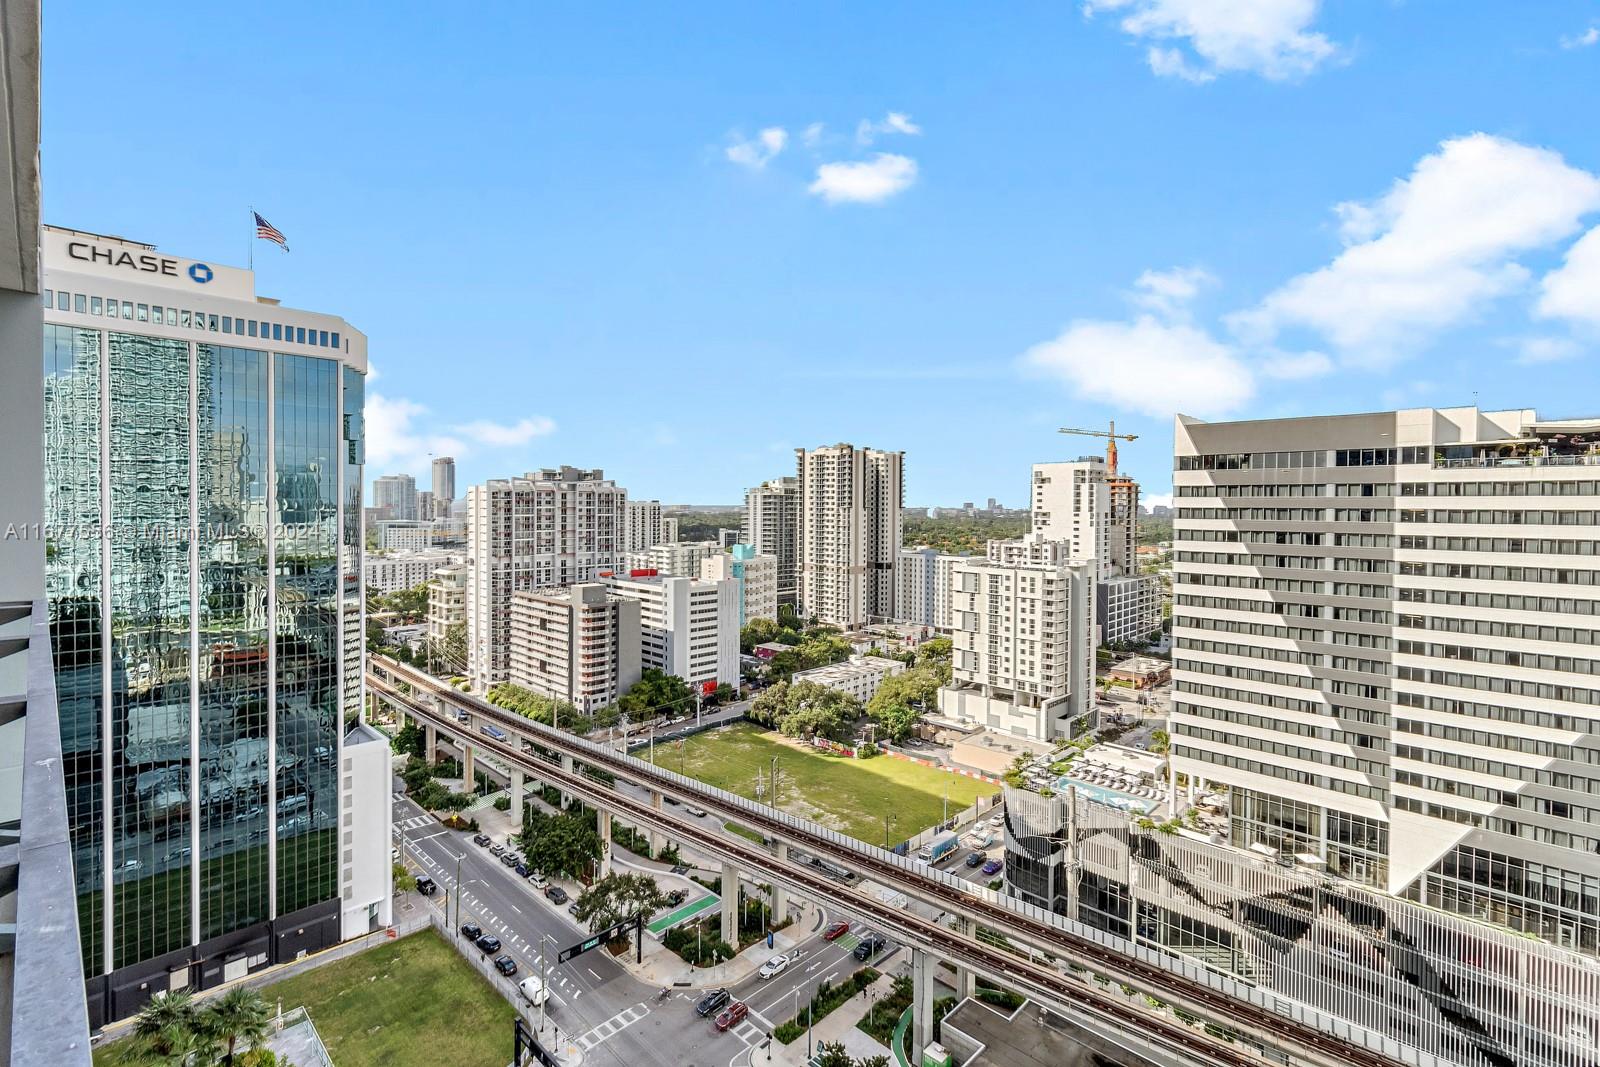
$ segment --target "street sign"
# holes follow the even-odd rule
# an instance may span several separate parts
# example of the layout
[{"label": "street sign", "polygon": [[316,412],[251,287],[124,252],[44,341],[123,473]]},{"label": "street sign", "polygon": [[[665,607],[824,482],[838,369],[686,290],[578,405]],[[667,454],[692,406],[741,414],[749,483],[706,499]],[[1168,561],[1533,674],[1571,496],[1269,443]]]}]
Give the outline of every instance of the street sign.
[{"label": "street sign", "polygon": [[563,963],[607,943],[620,934],[630,931],[635,931],[642,937],[643,918],[642,913],[596,933],[580,943],[561,950],[558,954],[557,963]]}]

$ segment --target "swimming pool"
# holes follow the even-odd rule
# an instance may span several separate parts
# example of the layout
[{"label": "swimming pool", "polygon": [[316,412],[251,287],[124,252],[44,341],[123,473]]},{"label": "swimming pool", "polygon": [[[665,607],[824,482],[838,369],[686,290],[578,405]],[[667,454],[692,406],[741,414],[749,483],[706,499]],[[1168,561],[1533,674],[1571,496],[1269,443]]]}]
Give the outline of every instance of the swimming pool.
[{"label": "swimming pool", "polygon": [[1064,793],[1069,786],[1075,786],[1079,794],[1099,803],[1146,815],[1158,805],[1158,801],[1134,796],[1067,776],[1062,776],[1057,783],[1057,791]]}]

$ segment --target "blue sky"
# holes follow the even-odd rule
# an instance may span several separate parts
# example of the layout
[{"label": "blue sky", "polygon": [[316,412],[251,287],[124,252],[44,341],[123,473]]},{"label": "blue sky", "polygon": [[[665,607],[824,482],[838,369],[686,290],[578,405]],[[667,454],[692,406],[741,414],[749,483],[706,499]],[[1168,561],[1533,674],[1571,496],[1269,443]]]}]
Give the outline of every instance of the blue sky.
[{"label": "blue sky", "polygon": [[1024,502],[1029,463],[1095,451],[1094,441],[1056,437],[1054,427],[1116,424],[1141,436],[1121,454],[1150,496],[1168,492],[1172,415],[1276,416],[1424,405],[1534,406],[1550,417],[1600,412],[1600,0],[1090,0],[1086,3],[498,4],[443,18],[438,4],[131,5],[86,2],[46,8],[43,155],[47,221],[151,241],[176,254],[243,263],[250,203],[288,235],[292,255],[258,244],[258,290],[293,305],[340,313],[372,339],[371,477],[400,469],[423,475],[429,452],[455,452],[462,484],[556,463],[603,467],[636,495],[676,502],[735,502],[748,484],[793,471],[792,448],[840,441],[905,450],[908,503]]}]

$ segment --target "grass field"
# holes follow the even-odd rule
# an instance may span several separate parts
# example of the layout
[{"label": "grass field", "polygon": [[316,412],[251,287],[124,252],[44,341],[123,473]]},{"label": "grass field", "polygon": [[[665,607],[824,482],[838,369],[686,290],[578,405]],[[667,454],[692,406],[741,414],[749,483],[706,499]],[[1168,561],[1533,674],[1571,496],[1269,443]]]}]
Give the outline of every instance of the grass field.
[{"label": "grass field", "polygon": [[[333,1061],[343,1067],[436,1067],[441,1063],[464,1067],[505,1067],[511,1058],[512,1007],[431,928],[262,988],[263,995],[274,1010],[280,1000],[285,1011],[305,1005]],[[95,1067],[118,1064],[119,1047],[112,1045],[95,1050]]]},{"label": "grass field", "polygon": [[890,844],[901,841],[943,820],[947,787],[950,813],[969,806],[979,796],[998,792],[998,787],[979,780],[888,757],[860,760],[831,755],[793,742],[746,722],[687,738],[681,754],[674,746],[658,746],[654,758],[664,769],[678,770],[705,783],[755,799],[758,772],[764,782],[775,756],[779,762],[779,806],[790,813],[806,817],[866,842],[883,845],[885,834],[884,816],[888,814]]}]

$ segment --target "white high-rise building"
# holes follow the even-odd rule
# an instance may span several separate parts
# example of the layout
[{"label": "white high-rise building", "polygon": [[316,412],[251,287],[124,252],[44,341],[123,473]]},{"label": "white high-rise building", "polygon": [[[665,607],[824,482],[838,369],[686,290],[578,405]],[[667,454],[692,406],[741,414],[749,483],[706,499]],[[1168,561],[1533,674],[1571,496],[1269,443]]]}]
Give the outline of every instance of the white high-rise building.
[{"label": "white high-rise building", "polygon": [[1089,456],[1075,460],[1033,464],[1031,508],[1032,521],[1031,532],[1036,538],[1065,544],[1067,557],[1076,560],[1095,560],[1098,574],[1112,574],[1111,525],[1111,501],[1106,462],[1101,457]]},{"label": "white high-rise building", "polygon": [[1095,563],[1067,559],[1063,544],[1036,540],[1024,551],[1015,547],[1023,542],[990,542],[990,558],[965,558],[953,565],[950,617],[953,644],[952,683],[938,694],[942,715],[1034,740],[1076,736],[1091,724],[1093,706],[1094,610]]},{"label": "white high-rise building", "polygon": [[624,545],[626,551],[639,551],[670,540],[663,536],[661,502],[654,500],[628,500],[626,506],[626,523]]},{"label": "white high-rise building", "polygon": [[580,583],[564,589],[513,594],[509,681],[535,692],[570,704],[585,714],[613,703],[641,677],[641,650],[640,601],[611,594],[603,583]]},{"label": "white high-rise building", "polygon": [[[443,643],[451,626],[466,624],[466,615],[467,568],[463,562],[452,562],[436,569],[430,579],[427,618],[429,640],[438,643]],[[450,670],[461,671],[465,664],[452,664]]]},{"label": "white high-rise building", "polygon": [[1172,771],[1227,789],[1233,844],[1313,860],[1318,868],[1447,910],[1469,913],[1588,953],[1600,950],[1600,738],[1600,420],[1542,421],[1532,410],[1484,411],[1469,407],[1225,423],[1178,417],[1176,427]]},{"label": "white high-rise building", "polygon": [[927,546],[900,549],[897,572],[899,621],[925,626],[942,633],[950,630],[950,596],[953,567],[967,557],[943,554]]},{"label": "white high-rise building", "polygon": [[728,553],[720,552],[701,560],[699,578],[710,581],[736,580],[740,588],[740,605],[739,624],[741,628],[754,619],[776,620],[778,611],[777,586],[778,567],[775,557],[757,553],[751,545],[735,544]]},{"label": "white high-rise building", "polygon": [[796,477],[784,477],[766,482],[747,491],[745,499],[745,511],[740,541],[749,545],[759,554],[772,556],[777,562],[777,592],[780,605],[795,606],[798,598],[797,560],[800,523],[800,484]]},{"label": "white high-rise building", "polygon": [[455,462],[452,457],[439,457],[432,460],[431,471],[432,481],[431,485],[434,508],[433,518],[449,518],[451,510],[451,506],[456,498],[456,477]]},{"label": "white high-rise building", "polygon": [[613,594],[638,601],[642,666],[678,676],[699,689],[708,683],[739,685],[739,589],[736,580],[706,581],[680,576],[625,577],[614,575],[601,579]]},{"label": "white high-rise building", "polygon": [[511,597],[515,592],[557,587],[595,579],[602,570],[615,570],[620,562],[626,515],[626,491],[604,477],[603,471],[564,467],[531,472],[515,479],[496,479],[468,489],[468,627],[470,678],[478,691],[508,677]]},{"label": "white high-rise building", "polygon": [[418,496],[414,477],[407,474],[396,474],[379,477],[373,481],[372,488],[374,508],[387,509],[387,518],[400,521],[416,521],[419,517]]},{"label": "white high-rise building", "polygon": [[803,611],[825,622],[853,630],[874,620],[893,620],[896,616],[896,571],[902,539],[903,453],[856,447],[844,443],[811,450],[797,449],[800,521],[797,560],[799,602]]}]

